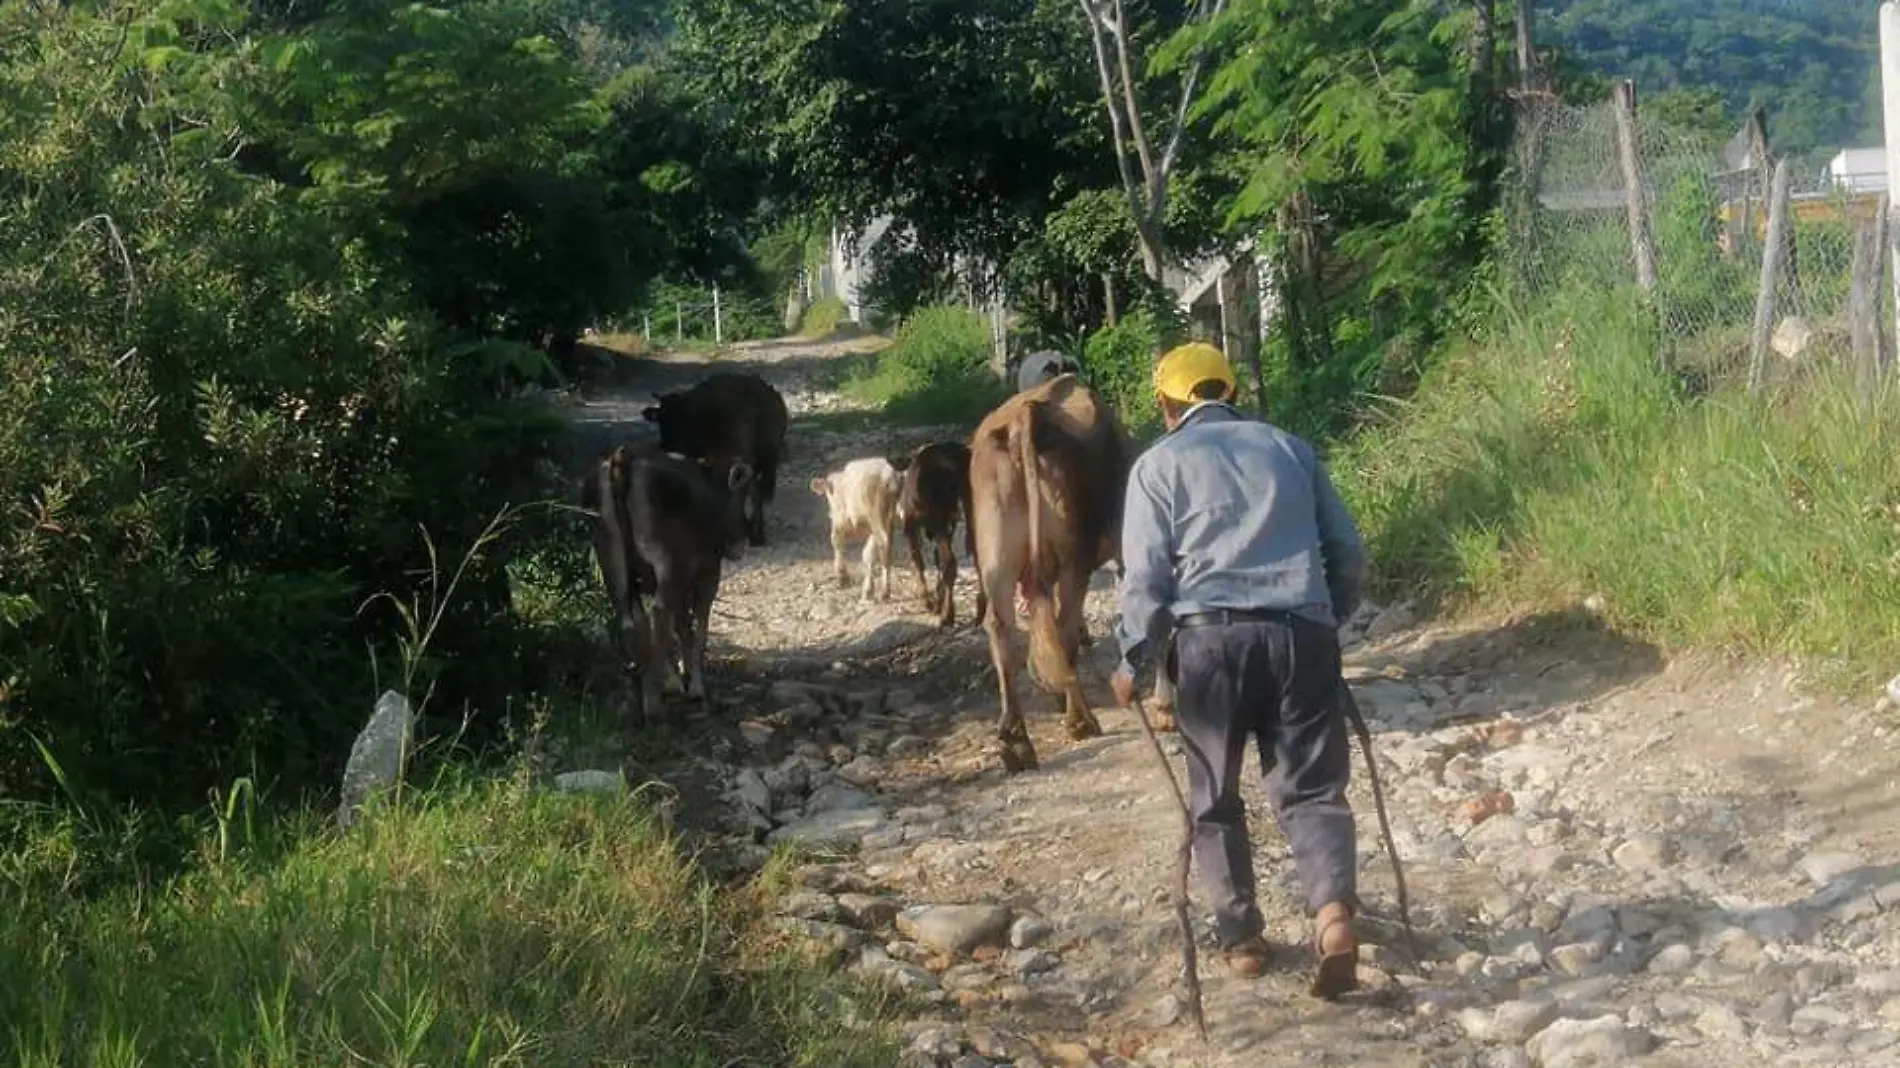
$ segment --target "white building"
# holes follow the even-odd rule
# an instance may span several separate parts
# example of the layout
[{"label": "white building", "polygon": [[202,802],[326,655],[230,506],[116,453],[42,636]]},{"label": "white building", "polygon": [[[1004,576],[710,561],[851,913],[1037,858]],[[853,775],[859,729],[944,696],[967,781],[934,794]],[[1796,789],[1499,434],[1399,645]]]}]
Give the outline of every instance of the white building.
[{"label": "white building", "polygon": [[1844,149],[1828,162],[1827,171],[1829,182],[1852,193],[1881,193],[1888,187],[1886,156],[1884,146]]}]

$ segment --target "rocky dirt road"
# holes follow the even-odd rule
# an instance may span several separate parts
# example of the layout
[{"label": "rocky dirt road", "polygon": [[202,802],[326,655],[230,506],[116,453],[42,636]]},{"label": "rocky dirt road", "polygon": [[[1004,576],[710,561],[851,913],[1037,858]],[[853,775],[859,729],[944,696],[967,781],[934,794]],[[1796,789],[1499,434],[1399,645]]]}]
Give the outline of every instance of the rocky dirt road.
[{"label": "rocky dirt road", "polygon": [[[876,342],[743,345],[716,362],[759,371],[785,393],[793,414],[791,458],[769,521],[770,543],[730,571],[714,621],[716,698],[701,751],[666,774],[713,785],[719,804],[695,808],[696,826],[755,860],[774,843],[802,841],[815,857],[783,904],[788,928],[832,946],[843,964],[885,977],[929,1006],[908,1028],[915,1065],[1479,1066],[1900,1065],[1900,770],[1890,706],[1815,697],[1787,665],[1675,660],[1601,632],[1587,611],[1453,626],[1415,624],[1399,606],[1350,627],[1349,673],[1373,727],[1419,931],[1415,950],[1392,930],[1393,889],[1360,764],[1355,771],[1367,923],[1360,994],[1329,1006],[1303,994],[1310,958],[1284,846],[1255,788],[1249,798],[1270,935],[1285,949],[1276,969],[1252,982],[1228,976],[1201,929],[1210,1041],[1201,1044],[1183,1015],[1177,934],[1166,893],[1179,827],[1165,784],[1131,714],[1104,710],[1105,738],[1070,744],[1042,694],[1031,726],[1042,770],[1007,778],[986,754],[997,701],[981,632],[970,628],[971,571],[961,569],[957,627],[938,632],[905,562],[891,604],[860,604],[854,550],[851,589],[834,584],[822,502],[806,488],[811,477],[861,455],[888,455],[968,428],[889,428],[834,393],[836,361]],[[575,410],[588,439],[644,435],[648,391],[690,383],[708,364],[657,360]],[[1107,634],[1113,591],[1099,575],[1089,603],[1091,633]],[[1107,705],[1108,641],[1090,650],[1094,694]]]}]

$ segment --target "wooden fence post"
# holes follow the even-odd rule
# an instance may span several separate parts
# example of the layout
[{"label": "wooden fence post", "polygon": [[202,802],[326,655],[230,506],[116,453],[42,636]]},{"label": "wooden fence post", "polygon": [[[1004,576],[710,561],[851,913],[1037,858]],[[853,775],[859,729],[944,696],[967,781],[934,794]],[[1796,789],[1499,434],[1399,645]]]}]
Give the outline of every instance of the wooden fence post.
[{"label": "wooden fence post", "polygon": [[1658,283],[1654,249],[1650,234],[1642,183],[1636,117],[1635,87],[1633,81],[1626,79],[1616,85],[1613,95],[1619,153],[1625,189],[1626,208],[1631,236],[1638,284],[1646,291],[1653,291]]},{"label": "wooden fence post", "polygon": [[718,286],[715,282],[712,286],[712,305],[715,340],[715,344],[723,344],[723,327],[720,291]]},{"label": "wooden fence post", "polygon": [[1770,190],[1766,239],[1764,243],[1761,277],[1752,335],[1748,389],[1752,396],[1759,397],[1766,385],[1766,357],[1775,326],[1779,277],[1787,246],[1785,237],[1788,226],[1789,202],[1789,162],[1784,158],[1776,161]]},{"label": "wooden fence post", "polygon": [[676,344],[683,340],[683,307],[681,302],[676,300],[676,332],[675,336]]},{"label": "wooden fence post", "polygon": [[1894,241],[1891,192],[1883,192],[1879,200],[1874,225],[1874,247],[1872,253],[1874,268],[1874,281],[1871,293],[1872,318],[1874,325],[1876,384],[1880,383],[1893,371],[1896,340],[1890,328],[1891,324],[1881,312],[1881,282],[1887,276],[1890,257],[1889,249]]},{"label": "wooden fence post", "polygon": [[1857,220],[1855,228],[1849,297],[1849,321],[1854,359],[1857,391],[1863,406],[1871,404],[1879,377],[1879,286],[1884,274],[1880,263],[1885,244],[1879,223],[1885,205],[1873,218]]}]

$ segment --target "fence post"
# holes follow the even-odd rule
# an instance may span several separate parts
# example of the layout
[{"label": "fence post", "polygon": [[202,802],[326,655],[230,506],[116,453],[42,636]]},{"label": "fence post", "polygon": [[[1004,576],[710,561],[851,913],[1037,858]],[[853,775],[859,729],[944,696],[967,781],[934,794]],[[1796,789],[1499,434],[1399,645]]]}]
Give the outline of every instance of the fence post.
[{"label": "fence post", "polygon": [[1880,232],[1885,209],[1884,201],[1873,217],[1856,220],[1849,297],[1849,321],[1855,365],[1857,391],[1864,406],[1871,404],[1878,383],[1880,366],[1879,287],[1883,274],[1881,259],[1885,249],[1884,234]]},{"label": "fence post", "polygon": [[1657,271],[1641,180],[1641,170],[1637,132],[1635,87],[1633,81],[1626,79],[1616,85],[1613,95],[1619,153],[1624,182],[1626,207],[1633,248],[1638,284],[1646,291],[1653,291],[1657,283]]},{"label": "fence post", "polygon": [[643,335],[644,339],[650,342],[652,338],[651,317],[650,313],[643,313]]},{"label": "fence post", "polygon": [[718,286],[716,282],[712,286],[712,304],[715,338],[715,344],[723,344],[723,330],[720,291]]},{"label": "fence post", "polygon": [[681,302],[676,300],[675,304],[676,312],[676,332],[675,336],[676,344],[683,340],[683,307]]},{"label": "fence post", "polygon": [[[1878,19],[1880,76],[1883,106],[1883,126],[1889,192],[1900,190],[1900,5],[1891,0],[1886,0],[1880,5]],[[1890,254],[1896,336],[1900,336],[1900,243],[1895,243]],[[1887,225],[1890,241],[1900,241],[1900,225],[1896,225],[1889,214]]]},{"label": "fence post", "polygon": [[[1892,372],[1894,366],[1896,337],[1887,321],[1880,313],[1881,278],[1887,271],[1889,251],[1895,241],[1895,228],[1892,219],[1892,192],[1883,192],[1878,202],[1875,224],[1875,244],[1872,254],[1874,269],[1874,282],[1870,300],[1875,339],[1875,367],[1877,384]],[[1895,284],[1900,284],[1900,279],[1894,279]]]},{"label": "fence post", "polygon": [[1751,396],[1759,397],[1765,387],[1766,371],[1766,356],[1775,326],[1778,285],[1783,259],[1786,253],[1789,204],[1789,163],[1785,157],[1776,161],[1772,178],[1760,284],[1753,328],[1748,388]]}]

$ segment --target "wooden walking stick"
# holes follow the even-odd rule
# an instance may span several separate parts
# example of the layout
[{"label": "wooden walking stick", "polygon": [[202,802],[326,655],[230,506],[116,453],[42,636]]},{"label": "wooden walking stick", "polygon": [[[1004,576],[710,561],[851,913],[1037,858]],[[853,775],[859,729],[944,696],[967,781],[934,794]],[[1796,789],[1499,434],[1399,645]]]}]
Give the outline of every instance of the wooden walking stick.
[{"label": "wooden walking stick", "polygon": [[1172,899],[1183,942],[1183,966],[1188,995],[1188,1011],[1201,1039],[1206,1040],[1207,1034],[1198,969],[1196,944],[1189,910],[1188,886],[1194,828],[1192,814],[1178,780],[1157,735],[1147,717],[1141,698],[1138,693],[1131,704],[1149,744],[1167,779],[1181,815],[1183,832],[1179,848]]},{"label": "wooden walking stick", "polygon": [[1408,895],[1402,867],[1391,830],[1369,729],[1348,683],[1342,676],[1338,690],[1341,710],[1358,738],[1366,764],[1383,842],[1393,870],[1399,915],[1409,948],[1416,957],[1418,948],[1409,913]]}]

